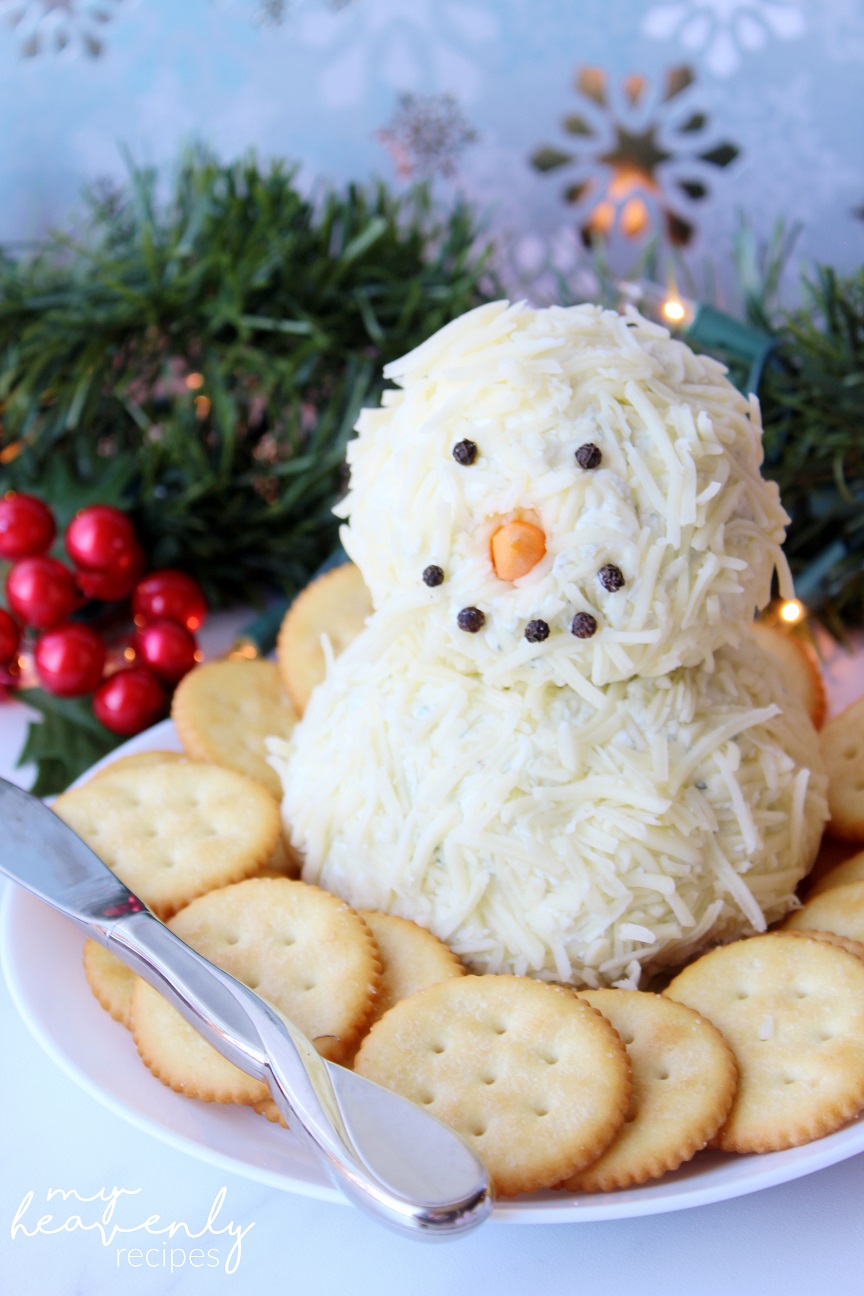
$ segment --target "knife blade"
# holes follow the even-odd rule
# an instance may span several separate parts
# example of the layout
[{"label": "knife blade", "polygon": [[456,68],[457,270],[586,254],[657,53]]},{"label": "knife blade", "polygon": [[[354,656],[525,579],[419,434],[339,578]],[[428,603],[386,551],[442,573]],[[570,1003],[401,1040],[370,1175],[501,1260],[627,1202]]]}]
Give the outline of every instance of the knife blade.
[{"label": "knife blade", "polygon": [[222,1055],[249,1074],[266,1081],[291,1130],[315,1150],[330,1175],[347,1196],[381,1222],[411,1236],[432,1240],[454,1238],[479,1225],[492,1210],[492,1195],[485,1168],[462,1137],[420,1107],[347,1069],[325,1061],[306,1037],[272,1005],[188,946],[155,916],[60,818],[39,800],[0,779],[0,872],[56,909],[159,990]]}]

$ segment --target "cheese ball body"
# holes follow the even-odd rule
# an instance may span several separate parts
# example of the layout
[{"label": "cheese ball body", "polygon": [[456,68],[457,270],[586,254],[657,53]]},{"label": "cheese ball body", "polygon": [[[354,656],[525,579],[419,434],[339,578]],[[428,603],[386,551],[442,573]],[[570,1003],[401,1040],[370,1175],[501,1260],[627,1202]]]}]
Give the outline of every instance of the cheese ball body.
[{"label": "cheese ball body", "polygon": [[405,633],[385,647],[376,618],[334,666],[287,744],[271,743],[271,760],[284,781],[283,815],[294,847],[304,856],[304,879],[336,892],[354,906],[411,918],[446,942],[474,971],[528,974],[578,985],[638,984],[641,973],[677,963],[709,944],[763,929],[794,905],[794,887],[813,863],[826,815],[825,780],[814,730],[802,707],[775,683],[773,666],[754,644],[717,652],[713,671],[680,669],[661,679],[637,679],[608,686],[593,704],[569,688],[546,684],[495,689],[425,653],[421,635]]}]

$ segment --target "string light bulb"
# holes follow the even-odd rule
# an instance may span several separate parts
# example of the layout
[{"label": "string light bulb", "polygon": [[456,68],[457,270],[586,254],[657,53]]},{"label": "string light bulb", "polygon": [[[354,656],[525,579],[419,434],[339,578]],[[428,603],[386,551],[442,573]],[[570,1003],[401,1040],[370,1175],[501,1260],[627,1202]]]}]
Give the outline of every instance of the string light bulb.
[{"label": "string light bulb", "polygon": [[783,602],[780,606],[779,611],[779,616],[782,621],[789,625],[793,625],[801,621],[805,614],[805,609],[799,600],[795,599],[791,599]]},{"label": "string light bulb", "polygon": [[666,289],[649,281],[620,281],[617,285],[623,305],[633,305],[645,316],[667,325],[679,332],[685,331],[694,323],[697,309],[696,304],[681,296],[672,284]]}]

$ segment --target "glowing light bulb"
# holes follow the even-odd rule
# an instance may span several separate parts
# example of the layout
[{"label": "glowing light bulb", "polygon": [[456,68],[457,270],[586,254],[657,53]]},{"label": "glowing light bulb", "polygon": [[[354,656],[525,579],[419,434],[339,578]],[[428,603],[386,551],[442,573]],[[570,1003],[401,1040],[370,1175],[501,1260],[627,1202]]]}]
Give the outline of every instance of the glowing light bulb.
[{"label": "glowing light bulb", "polygon": [[801,620],[805,613],[804,606],[796,599],[784,602],[779,609],[779,615],[782,621],[788,624],[794,624]]},{"label": "glowing light bulb", "polygon": [[619,281],[617,285],[622,309],[626,305],[633,305],[643,314],[659,323],[672,326],[680,333],[686,333],[693,325],[700,307],[695,303],[679,295],[674,284],[667,284],[665,288],[647,281]]}]

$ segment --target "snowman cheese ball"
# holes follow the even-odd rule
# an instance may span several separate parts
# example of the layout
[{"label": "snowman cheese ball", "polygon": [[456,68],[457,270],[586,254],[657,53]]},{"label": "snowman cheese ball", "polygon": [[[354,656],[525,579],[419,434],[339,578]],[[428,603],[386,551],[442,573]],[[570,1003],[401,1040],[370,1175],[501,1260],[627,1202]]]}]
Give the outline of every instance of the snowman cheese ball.
[{"label": "snowman cheese ball", "polygon": [[759,411],[736,394],[721,369],[634,314],[624,318],[591,306],[537,310],[497,302],[462,317],[387,371],[402,387],[361,417],[350,452],[351,490],[338,511],[350,519],[342,540],[370,588],[376,610],[357,639],[332,665],[288,743],[271,742],[291,844],[305,857],[303,876],[361,907],[407,916],[441,937],[476,971],[528,974],[581,986],[638,985],[644,972],[679,963],[708,944],[763,929],[793,906],[795,886],[813,862],[826,816],[826,783],[811,722],[747,632],[755,607],[766,603],[775,566],[787,580],[780,550],[785,520],[774,486],[762,480]]}]

